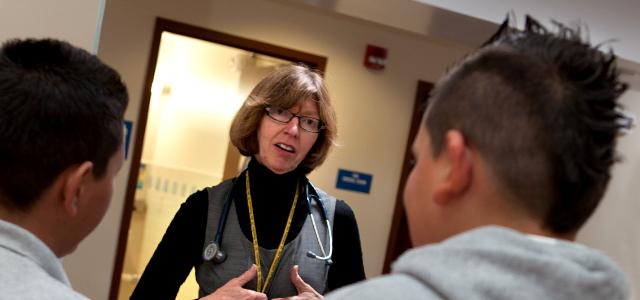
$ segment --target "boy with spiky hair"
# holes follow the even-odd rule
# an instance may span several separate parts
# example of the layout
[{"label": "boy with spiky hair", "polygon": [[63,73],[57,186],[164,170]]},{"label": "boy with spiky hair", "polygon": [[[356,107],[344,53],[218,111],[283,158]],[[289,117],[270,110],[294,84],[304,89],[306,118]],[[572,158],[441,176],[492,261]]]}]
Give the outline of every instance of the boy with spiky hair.
[{"label": "boy with spiky hair", "polygon": [[404,201],[412,241],[415,246],[396,261],[391,274],[338,290],[328,295],[327,299],[628,299],[626,278],[613,261],[598,251],[574,243],[577,232],[593,212],[602,198],[610,177],[610,169],[615,160],[616,139],[626,121],[616,102],[627,86],[619,81],[613,53],[605,54],[581,40],[580,31],[558,24],[555,33],[549,30],[528,16],[523,31],[508,28],[508,19],[491,40],[452,69],[437,84],[412,147],[416,162],[404,189]]}]

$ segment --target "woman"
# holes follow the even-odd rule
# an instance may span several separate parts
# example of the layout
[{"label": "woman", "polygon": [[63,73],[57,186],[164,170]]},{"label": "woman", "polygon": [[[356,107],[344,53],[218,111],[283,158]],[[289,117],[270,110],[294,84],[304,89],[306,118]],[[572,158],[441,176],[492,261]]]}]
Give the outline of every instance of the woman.
[{"label": "woman", "polygon": [[[256,277],[243,287],[265,293],[269,298],[294,296],[299,293],[291,281],[290,272],[299,272],[300,277],[316,291],[322,293],[364,279],[364,274],[358,228],[353,212],[347,204],[328,195],[310,184],[305,176],[324,162],[336,136],[336,118],[322,76],[302,66],[287,66],[276,70],[261,81],[252,91],[234,118],[230,131],[231,141],[243,155],[251,157],[248,167],[235,178],[193,194],[182,204],[145,270],[131,298],[147,299],[153,297],[174,298],[191,269],[195,267],[201,297],[210,294],[255,265],[259,266]],[[223,236],[218,242],[218,226]]]}]

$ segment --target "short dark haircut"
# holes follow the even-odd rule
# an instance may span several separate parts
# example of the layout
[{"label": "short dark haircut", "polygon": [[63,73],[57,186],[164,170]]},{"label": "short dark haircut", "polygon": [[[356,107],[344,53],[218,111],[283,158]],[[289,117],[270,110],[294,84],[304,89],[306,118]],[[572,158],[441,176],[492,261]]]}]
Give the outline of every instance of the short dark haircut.
[{"label": "short dark haircut", "polygon": [[103,63],[95,56],[66,42],[49,39],[8,40],[0,49],[0,205],[25,211],[29,209],[37,198],[53,181],[60,173],[70,166],[87,161],[94,162],[93,174],[98,178],[104,176],[109,160],[121,145],[123,133],[123,115],[128,103],[128,96],[126,88],[117,72]]},{"label": "short dark haircut", "polygon": [[616,138],[624,122],[617,99],[628,87],[617,79],[619,75],[612,50],[607,55],[583,40],[579,26],[573,29],[554,21],[556,30],[552,32],[527,15],[524,31],[508,28],[509,18],[490,41],[451,70],[437,85],[426,114],[426,123],[435,156],[442,152],[444,136],[449,129],[458,129],[471,147],[476,149],[489,164],[494,177],[511,202],[543,221],[544,227],[556,233],[575,233],[594,211],[603,195],[610,177],[610,169],[616,158],[615,152]]}]

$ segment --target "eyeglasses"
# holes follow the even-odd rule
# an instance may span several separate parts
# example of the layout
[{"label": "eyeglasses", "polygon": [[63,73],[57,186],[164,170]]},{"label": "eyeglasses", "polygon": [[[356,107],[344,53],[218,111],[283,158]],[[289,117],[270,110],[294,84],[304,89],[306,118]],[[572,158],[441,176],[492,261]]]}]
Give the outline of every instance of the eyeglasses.
[{"label": "eyeglasses", "polygon": [[284,124],[289,123],[296,116],[299,120],[299,124],[300,128],[304,130],[309,132],[316,133],[320,132],[324,127],[324,125],[322,121],[316,118],[305,116],[301,116],[293,113],[286,109],[278,107],[272,106],[266,106],[265,109],[266,113],[270,118],[279,123]]}]

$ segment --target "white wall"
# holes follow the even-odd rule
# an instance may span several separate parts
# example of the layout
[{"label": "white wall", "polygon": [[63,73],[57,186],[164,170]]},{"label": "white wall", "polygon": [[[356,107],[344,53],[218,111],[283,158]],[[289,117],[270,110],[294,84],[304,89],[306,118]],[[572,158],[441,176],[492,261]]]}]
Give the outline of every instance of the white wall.
[{"label": "white wall", "polygon": [[95,53],[99,35],[99,26],[101,22],[102,12],[101,8],[106,0],[58,0],[54,1],[46,0],[0,0],[0,42],[13,38],[41,38],[48,37],[66,40],[75,45]]},{"label": "white wall", "polygon": [[[322,188],[348,202],[354,210],[360,224],[367,275],[372,276],[381,272],[409,125],[418,79],[433,81],[448,65],[468,50],[464,47],[449,43],[434,41],[419,35],[363,21],[279,2],[256,0],[194,0],[189,2],[146,0],[110,0],[106,7],[99,56],[118,70],[129,87],[132,102],[125,116],[136,124],[155,19],[159,16],[265,42],[271,43],[328,57],[326,77],[337,112],[341,146],[335,149],[325,164],[310,177]],[[68,272],[76,288],[95,299],[107,299],[109,285],[130,163],[128,160],[118,177],[114,200],[103,222],[73,256],[78,264],[68,267]],[[338,167],[374,174],[371,194],[358,194],[334,189]],[[388,68],[382,72],[370,72],[362,66],[365,46],[370,43],[389,48]],[[99,276],[86,276],[96,274],[95,270],[101,270]]]}]

